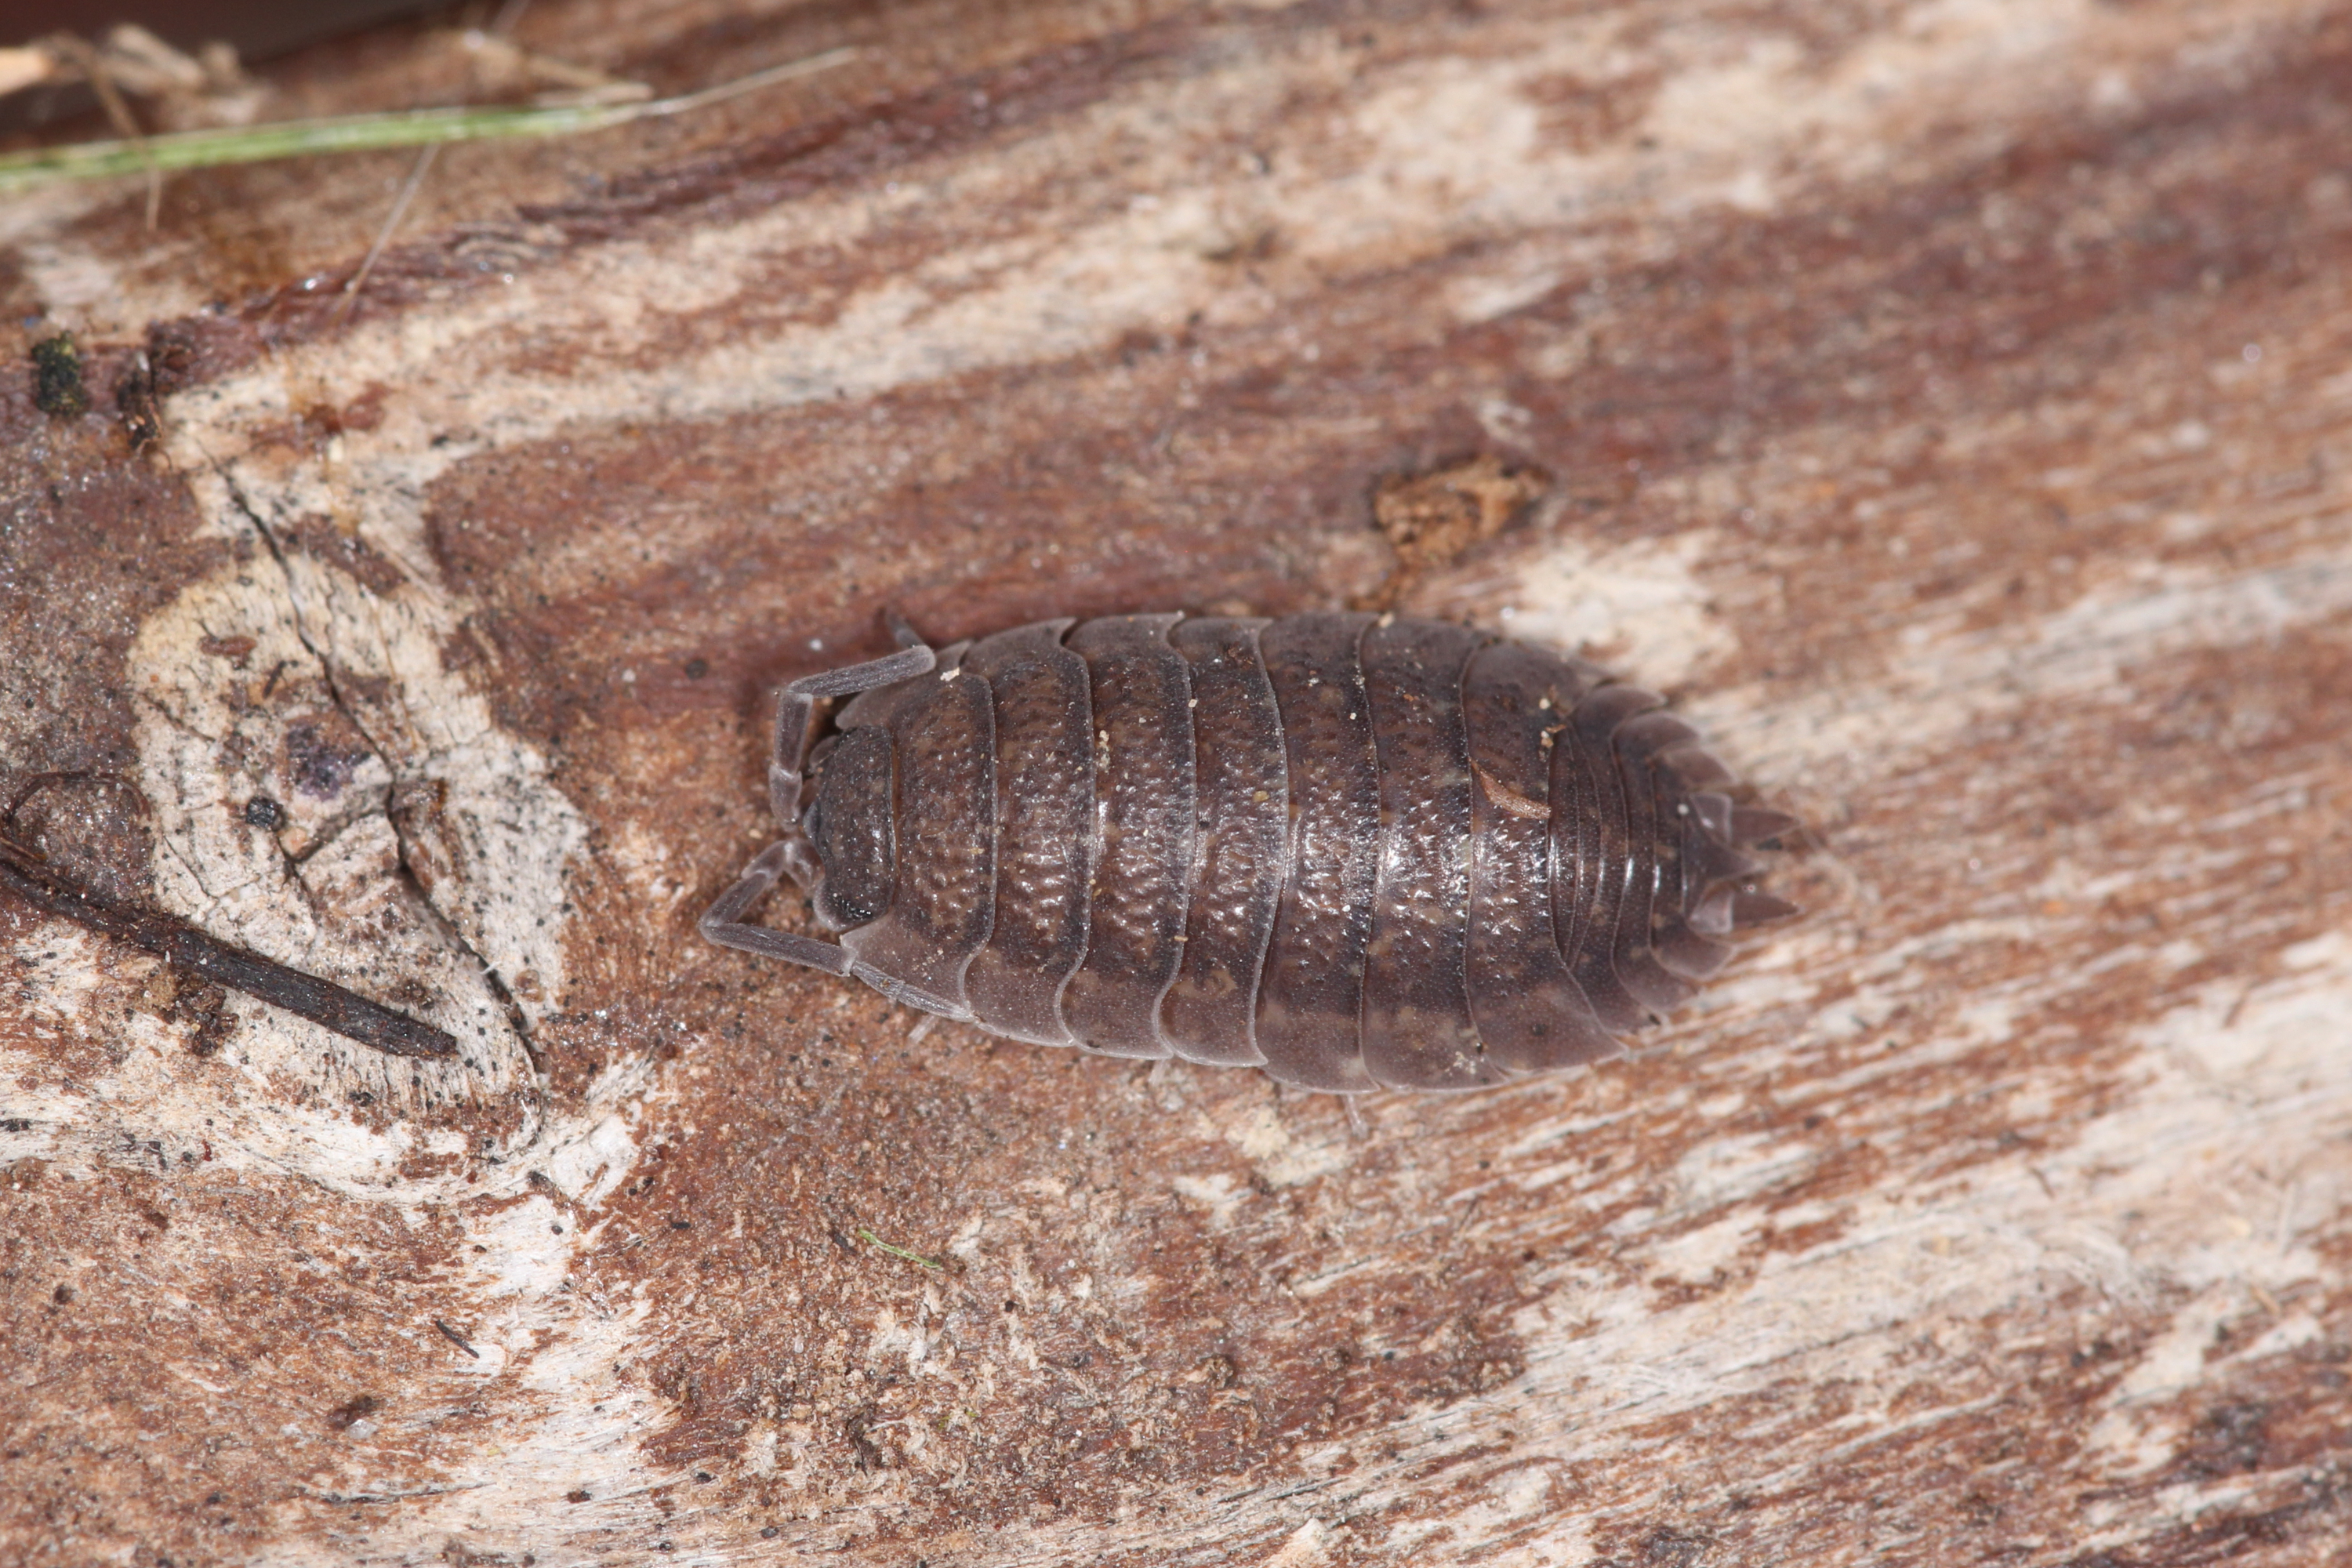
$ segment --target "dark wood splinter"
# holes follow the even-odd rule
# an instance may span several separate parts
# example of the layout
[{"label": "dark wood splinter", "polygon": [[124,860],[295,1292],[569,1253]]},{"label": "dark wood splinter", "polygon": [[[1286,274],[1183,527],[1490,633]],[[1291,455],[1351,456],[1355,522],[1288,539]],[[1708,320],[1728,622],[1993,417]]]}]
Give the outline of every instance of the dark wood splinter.
[{"label": "dark wood splinter", "polygon": [[164,913],[118,905],[61,883],[28,851],[0,837],[0,886],[35,907],[141,947],[186,972],[245,993],[389,1056],[448,1059],[457,1054],[457,1041],[446,1032],[384,1007],[341,986],[213,938],[184,921]]}]

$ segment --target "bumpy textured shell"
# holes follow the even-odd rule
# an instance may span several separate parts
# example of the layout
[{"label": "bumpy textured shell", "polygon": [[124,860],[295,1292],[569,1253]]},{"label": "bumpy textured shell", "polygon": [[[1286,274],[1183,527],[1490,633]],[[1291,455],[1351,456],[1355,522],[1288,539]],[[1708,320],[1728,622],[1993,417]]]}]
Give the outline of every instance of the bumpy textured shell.
[{"label": "bumpy textured shell", "polygon": [[1785,829],[1792,819],[1733,805],[1733,777],[1653,695],[1579,661],[1445,623],[1336,612],[1255,621],[1150,615],[1036,624],[941,651],[937,669],[855,697],[811,757],[815,790],[800,824],[816,861],[814,908],[848,954],[843,966],[899,999],[1020,1039],[1119,1056],[1259,1067],[1282,1082],[1329,1091],[1467,1089],[1617,1055],[1620,1037],[1683,1001],[1729,956],[1719,938],[1790,908],[1754,887],[1756,864],[1735,848]]}]

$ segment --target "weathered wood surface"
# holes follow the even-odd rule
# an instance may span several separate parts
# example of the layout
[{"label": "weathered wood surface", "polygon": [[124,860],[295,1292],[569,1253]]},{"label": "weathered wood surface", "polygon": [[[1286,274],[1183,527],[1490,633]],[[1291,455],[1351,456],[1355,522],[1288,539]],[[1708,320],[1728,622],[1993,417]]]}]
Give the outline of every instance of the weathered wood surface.
[{"label": "weathered wood surface", "polygon": [[[706,117],[554,145],[451,150],[348,320],[334,302],[409,164],[401,153],[174,178],[151,236],[138,184],[23,196],[0,212],[0,296],[26,330],[6,380],[0,757],[20,837],[79,879],[420,1015],[460,1037],[461,1062],[390,1060],[244,997],[194,997],[135,949],[0,905],[0,1556],[16,1562],[1139,1563],[2315,1563],[2342,1552],[2352,1515],[2352,841],[2351,11],[2314,4],[1273,5],[771,9],[546,3],[522,41],[676,91],[848,41],[859,64]],[[1146,1069],[915,1027],[864,990],[705,947],[690,919],[758,844],[762,690],[781,677],[878,648],[885,605],[951,638],[1050,613],[1324,605],[1380,592],[1392,558],[1370,521],[1380,479],[1478,453],[1552,475],[1532,520],[1409,584],[1404,605],[1587,648],[1675,694],[1745,773],[1818,830],[1779,876],[1811,908],[1626,1063],[1496,1093],[1338,1104],[1240,1073]],[[399,106],[462,89],[447,44],[394,30],[283,66],[274,112]],[[81,335],[91,412],[38,413],[22,346],[57,324]],[[139,350],[153,367],[160,437],[131,448]]]}]

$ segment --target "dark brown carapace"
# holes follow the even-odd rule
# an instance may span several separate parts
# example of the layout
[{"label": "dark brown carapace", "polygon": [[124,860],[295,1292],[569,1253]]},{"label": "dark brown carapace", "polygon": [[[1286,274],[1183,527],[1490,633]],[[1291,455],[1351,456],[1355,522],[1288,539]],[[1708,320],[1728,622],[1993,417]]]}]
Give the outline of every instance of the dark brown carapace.
[{"label": "dark brown carapace", "polygon": [[[1446,623],[1334,612],[1263,620],[1150,615],[1040,623],[935,652],[902,626],[900,653],[793,682],[779,701],[770,795],[784,834],[702,918],[711,941],[859,978],[898,1001],[1015,1038],[1123,1057],[1260,1067],[1282,1083],[1339,1092],[1470,1089],[1620,1054],[1620,1037],[1683,1001],[1730,955],[1720,939],[1792,908],[1755,886],[1758,865],[1739,850],[1793,826],[1787,816],[1733,804],[1734,777],[1654,696],[1580,661]],[[838,944],[744,922],[781,874],[799,881]],[[818,702],[847,695],[829,734],[816,741]]]}]

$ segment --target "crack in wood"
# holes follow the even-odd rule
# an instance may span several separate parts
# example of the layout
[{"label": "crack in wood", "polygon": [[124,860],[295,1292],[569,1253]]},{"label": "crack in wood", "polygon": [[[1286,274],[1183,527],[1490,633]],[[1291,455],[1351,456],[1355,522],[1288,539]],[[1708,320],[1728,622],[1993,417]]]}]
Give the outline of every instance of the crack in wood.
[{"label": "crack in wood", "polygon": [[214,467],[232,506],[246,519],[276,564],[285,584],[289,629],[319,666],[331,703],[348,720],[375,758],[395,775],[385,813],[398,847],[399,873],[415,893],[424,910],[446,936],[478,966],[521,1045],[536,1077],[545,1068],[526,1016],[503,977],[434,900],[425,879],[417,874],[411,827],[389,803],[397,801],[404,788],[389,752],[352,708],[342,689],[335,662],[312,638],[305,621],[294,576],[282,542],[224,464]]}]

